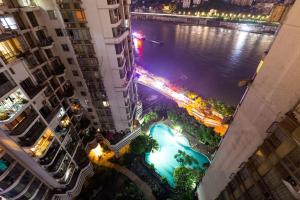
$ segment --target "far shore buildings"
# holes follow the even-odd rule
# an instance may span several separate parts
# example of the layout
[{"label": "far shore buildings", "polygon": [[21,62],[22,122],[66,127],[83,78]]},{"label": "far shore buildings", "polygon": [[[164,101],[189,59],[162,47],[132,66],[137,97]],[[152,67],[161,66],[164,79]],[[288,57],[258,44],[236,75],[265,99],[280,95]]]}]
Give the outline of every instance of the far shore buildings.
[{"label": "far shore buildings", "polygon": [[258,71],[253,83],[249,84],[245,97],[242,101],[232,122],[227,133],[222,142],[206,174],[197,189],[197,195],[199,200],[240,200],[244,199],[257,200],[261,199],[276,200],[294,200],[300,198],[300,83],[300,70],[299,66],[300,62],[300,1],[295,1],[282,24],[274,42],[267,55],[262,62],[262,65]]}]

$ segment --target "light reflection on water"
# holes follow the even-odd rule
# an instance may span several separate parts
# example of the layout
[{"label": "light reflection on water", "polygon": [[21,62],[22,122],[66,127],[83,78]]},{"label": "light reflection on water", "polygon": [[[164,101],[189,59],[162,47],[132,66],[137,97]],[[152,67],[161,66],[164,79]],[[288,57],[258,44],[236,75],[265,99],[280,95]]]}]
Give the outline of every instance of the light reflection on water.
[{"label": "light reflection on water", "polygon": [[184,136],[178,135],[170,128],[163,124],[157,124],[152,126],[150,130],[150,134],[153,138],[157,140],[159,144],[159,150],[146,155],[146,162],[154,165],[155,169],[160,176],[165,177],[170,185],[173,187],[175,186],[173,175],[175,168],[179,166],[179,164],[174,157],[178,150],[184,151],[187,154],[195,158],[200,164],[194,164],[190,166],[185,166],[192,168],[198,167],[202,167],[204,163],[209,162],[206,156],[200,153],[193,150],[190,146],[189,142]]},{"label": "light reflection on water", "polygon": [[[251,78],[263,54],[269,47],[274,37],[270,35],[257,34],[238,31],[220,28],[198,26],[180,25],[176,24],[151,21],[133,20],[133,27],[134,31],[141,31],[147,38],[165,42],[162,46],[147,41],[143,41],[136,55],[136,62],[141,65],[146,69],[153,73],[166,78],[178,85],[193,90],[206,97],[217,98],[226,102],[234,105],[238,103],[243,93],[244,89],[238,87],[239,80]],[[182,77],[188,77],[183,79]]]}]

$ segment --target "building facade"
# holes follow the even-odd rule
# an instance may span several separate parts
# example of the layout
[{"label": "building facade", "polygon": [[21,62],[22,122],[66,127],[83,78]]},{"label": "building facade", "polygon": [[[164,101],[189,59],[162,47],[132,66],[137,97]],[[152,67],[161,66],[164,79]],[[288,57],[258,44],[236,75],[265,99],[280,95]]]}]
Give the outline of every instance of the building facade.
[{"label": "building facade", "polygon": [[89,150],[96,147],[97,143],[94,137],[96,133],[102,133],[106,142],[112,150],[117,151],[128,143],[140,133],[139,123],[135,118],[140,116],[142,107],[138,102],[137,89],[134,80],[135,72],[133,54],[131,46],[131,32],[129,7],[130,1],[107,1],[53,0],[0,0],[0,140],[0,185],[1,189],[0,196],[9,199],[70,199],[79,194],[83,184],[87,178],[93,174],[93,169],[86,155]]},{"label": "building facade", "polygon": [[298,83],[300,76],[300,68],[299,70],[300,57],[299,53],[300,47],[300,37],[299,33],[300,29],[299,13],[300,9],[300,2],[296,1],[283,21],[279,31],[268,53],[262,62],[254,80],[248,87],[246,93],[237,109],[234,119],[213,160],[202,181],[197,188],[198,199],[204,200],[223,199],[295,199],[294,191],[299,193],[299,189],[298,185],[299,181],[298,173],[299,167],[299,137],[298,133],[299,121],[299,114],[300,86]]}]

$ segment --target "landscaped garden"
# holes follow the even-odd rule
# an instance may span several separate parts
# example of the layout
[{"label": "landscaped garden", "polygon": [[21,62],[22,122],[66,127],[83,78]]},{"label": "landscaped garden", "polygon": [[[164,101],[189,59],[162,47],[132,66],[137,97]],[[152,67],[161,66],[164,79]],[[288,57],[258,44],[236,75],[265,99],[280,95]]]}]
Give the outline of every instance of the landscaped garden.
[{"label": "landscaped garden", "polygon": [[79,200],[93,200],[97,199],[106,200],[144,200],[143,194],[139,190],[127,177],[119,173],[112,169],[100,167],[98,165],[95,169],[95,173],[93,177],[88,181],[87,186],[83,188],[82,192],[80,194],[76,199]]},{"label": "landscaped garden", "polygon": [[[218,146],[221,138],[213,129],[200,124],[192,117],[187,114],[185,109],[178,108],[176,105],[168,104],[160,104],[160,106],[155,107],[144,116],[144,120],[142,124],[142,134],[132,141],[128,149],[118,157],[109,157],[107,162],[120,166],[125,167],[136,175],[152,189],[152,193],[157,199],[166,200],[191,200],[195,198],[195,190],[197,185],[201,180],[210,164],[209,160]],[[96,174],[90,181],[88,185],[77,199],[89,199],[136,200],[145,198],[136,186],[129,179],[122,175],[111,169],[101,168],[97,167]]]}]

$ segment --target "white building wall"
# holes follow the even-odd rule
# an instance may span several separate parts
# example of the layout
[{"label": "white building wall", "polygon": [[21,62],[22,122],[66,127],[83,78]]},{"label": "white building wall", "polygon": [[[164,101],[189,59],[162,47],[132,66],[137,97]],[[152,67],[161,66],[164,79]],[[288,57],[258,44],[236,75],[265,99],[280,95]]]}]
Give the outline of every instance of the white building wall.
[{"label": "white building wall", "polygon": [[105,43],[107,38],[112,38],[112,28],[116,25],[112,25],[110,19],[109,12],[106,5],[105,6],[105,1],[83,1],[83,5],[90,30],[96,53],[100,63],[100,68],[103,81],[108,97],[114,123],[117,131],[123,130],[129,128],[127,119],[125,121],[127,115],[125,110],[120,107],[120,105],[124,104],[124,98],[121,92],[117,92],[115,87],[120,86],[122,82],[118,76],[118,71],[113,69],[113,68],[117,66],[115,62],[112,61],[116,55],[114,44],[109,44]]},{"label": "white building wall", "polygon": [[197,190],[198,199],[203,200],[214,200],[225,187],[229,181],[229,176],[233,173],[237,172],[239,167],[243,161],[246,161],[262,142],[267,135],[265,132],[270,125],[296,105],[300,98],[300,86],[299,82],[300,78],[300,20],[300,2],[296,1],[283,24],[275,40],[269,53],[265,59],[263,66],[252,85],[250,87],[247,95],[221,144],[219,149],[206,174]]}]

